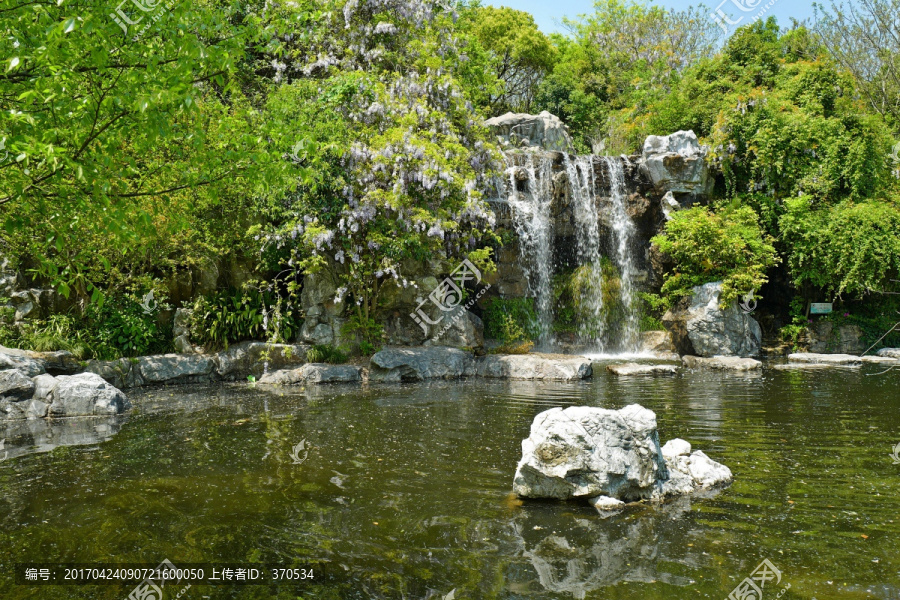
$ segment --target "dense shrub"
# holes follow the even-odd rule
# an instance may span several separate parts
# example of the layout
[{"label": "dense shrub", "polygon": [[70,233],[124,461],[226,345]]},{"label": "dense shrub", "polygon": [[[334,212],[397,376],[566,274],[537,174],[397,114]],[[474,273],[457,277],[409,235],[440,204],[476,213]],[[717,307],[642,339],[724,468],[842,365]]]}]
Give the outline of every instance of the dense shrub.
[{"label": "dense shrub", "polygon": [[193,306],[193,313],[191,319],[191,331],[193,341],[208,350],[226,348],[229,344],[245,340],[264,338],[268,341],[281,342],[292,340],[300,324],[299,312],[285,299],[270,291],[261,291],[254,287],[250,286],[242,290],[225,290],[210,296],[197,298]]},{"label": "dense shrub", "polygon": [[347,354],[341,350],[330,345],[315,345],[307,351],[306,360],[311,363],[318,363],[341,364],[347,362],[348,358]]},{"label": "dense shrub", "polygon": [[534,341],[538,338],[540,331],[537,313],[534,306],[534,300],[530,298],[493,298],[484,314],[485,336],[490,339],[495,339],[502,344],[496,351],[507,353],[527,353],[533,346]]},{"label": "dense shrub", "polygon": [[[89,304],[83,315],[76,312],[51,315],[45,319],[26,321],[14,326],[8,323],[0,325],[0,344],[36,351],[67,350],[80,359],[93,358],[107,360],[167,352],[171,349],[172,339],[171,327],[160,325],[156,311],[146,312],[136,297],[129,295],[113,295],[106,298],[104,302]],[[162,302],[156,309],[168,307]]]},{"label": "dense shrub", "polygon": [[810,284],[838,296],[845,293],[854,296],[862,296],[874,291],[881,291],[891,284],[891,279],[900,279],[900,207],[896,203],[872,200],[858,203],[847,201],[832,207],[817,205],[808,197],[790,199],[785,203],[786,211],[780,221],[783,238],[788,247],[788,265],[796,286]]},{"label": "dense shrub", "polygon": [[653,238],[652,242],[674,259],[676,265],[673,271],[667,273],[661,291],[664,298],[670,303],[690,294],[693,287],[715,281],[723,281],[722,303],[726,303],[742,295],[759,289],[768,279],[765,271],[779,262],[773,239],[761,230],[755,211],[745,206],[737,208],[727,208],[714,212],[705,207],[697,207],[675,213],[672,220],[668,222],[664,233]]}]

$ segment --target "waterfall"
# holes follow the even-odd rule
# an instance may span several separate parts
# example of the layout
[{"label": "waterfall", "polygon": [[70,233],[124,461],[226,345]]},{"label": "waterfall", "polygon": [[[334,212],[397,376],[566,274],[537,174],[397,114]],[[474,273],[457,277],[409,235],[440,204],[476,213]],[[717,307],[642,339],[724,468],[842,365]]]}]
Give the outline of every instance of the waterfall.
[{"label": "waterfall", "polygon": [[577,156],[574,163],[567,154],[563,156],[569,183],[569,189],[575,224],[577,260],[580,268],[586,269],[584,289],[586,293],[580,298],[583,308],[581,312],[583,319],[588,322],[579,323],[582,340],[588,340],[595,346],[602,347],[605,327],[602,311],[603,305],[599,218],[595,191],[594,156]]},{"label": "waterfall", "polygon": [[[524,170],[515,165],[515,156],[507,154],[509,182],[507,202],[511,208],[514,225],[518,234],[521,263],[527,282],[530,296],[534,298],[538,319],[537,326],[539,333],[538,341],[542,345],[549,343],[552,318],[552,294],[551,289],[552,267],[552,227],[550,219],[552,160],[548,153],[527,152]],[[527,176],[527,191],[521,194],[517,189],[517,175],[523,171]]]},{"label": "waterfall", "polygon": [[[626,210],[626,189],[622,159],[617,157],[577,156],[562,153],[562,162],[568,183],[568,197],[574,224],[574,253],[562,248],[559,258],[566,257],[566,263],[574,259],[573,288],[577,297],[577,342],[597,352],[637,352],[640,346],[639,325],[636,297],[636,261],[635,253],[636,228]],[[528,297],[533,298],[537,319],[536,328],[538,346],[547,349],[554,345],[553,329],[555,300],[552,286],[555,273],[554,254],[554,223],[551,213],[553,197],[553,162],[559,155],[538,151],[506,152],[506,181],[497,183],[498,196],[505,196],[519,244],[519,262],[527,283]],[[604,167],[608,174],[608,201],[600,202],[605,193],[598,193],[597,169]],[[604,258],[604,247],[609,255]]]},{"label": "waterfall", "polygon": [[637,310],[634,285],[636,273],[634,261],[634,241],[636,232],[634,224],[626,212],[624,170],[621,160],[617,157],[606,156],[602,158],[607,166],[609,178],[609,195],[612,206],[611,220],[613,239],[614,261],[620,273],[620,300],[622,305],[623,317],[620,330],[621,336],[616,345],[618,350],[635,353],[639,348],[639,321]]}]

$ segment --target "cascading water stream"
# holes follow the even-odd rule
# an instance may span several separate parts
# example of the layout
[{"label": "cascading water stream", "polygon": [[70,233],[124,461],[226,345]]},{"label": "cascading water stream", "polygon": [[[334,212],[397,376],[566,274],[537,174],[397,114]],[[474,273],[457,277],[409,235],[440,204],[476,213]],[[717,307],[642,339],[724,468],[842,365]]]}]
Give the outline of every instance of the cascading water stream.
[{"label": "cascading water stream", "polygon": [[634,262],[634,253],[635,227],[626,210],[624,169],[621,160],[617,157],[607,156],[602,158],[607,166],[609,178],[609,195],[612,206],[611,222],[613,233],[614,261],[620,273],[620,296],[624,317],[621,328],[621,337],[615,345],[618,350],[626,352],[637,352],[639,348],[639,323],[635,295],[635,283],[636,270]]},{"label": "cascading water stream", "polygon": [[[634,252],[636,229],[626,210],[624,168],[619,157],[573,156],[563,154],[563,164],[567,176],[570,205],[574,219],[576,271],[579,309],[578,336],[591,350],[636,353],[639,348],[639,321],[636,298],[636,269]],[[554,274],[553,253],[554,232],[551,218],[553,155],[546,152],[508,152],[506,156],[507,165],[505,185],[498,185],[498,191],[503,188],[519,242],[520,263],[526,279],[529,297],[534,299],[537,319],[538,346],[546,349],[553,344],[552,328],[554,313],[552,283]],[[608,172],[610,213],[604,221],[610,224],[611,239],[604,245],[598,202],[596,170],[602,163]],[[610,247],[610,260],[619,271],[618,300],[604,307],[604,259],[601,251],[604,246]]]},{"label": "cascading water stream", "polygon": [[[509,183],[507,202],[511,208],[515,228],[519,238],[520,255],[530,294],[535,300],[535,306],[538,318],[539,343],[543,346],[549,343],[552,318],[551,284],[552,270],[552,229],[550,220],[552,161],[548,154],[528,152],[524,170],[515,165],[515,156],[507,155]],[[527,175],[527,190],[523,193],[517,192],[517,175],[523,170]]]},{"label": "cascading water stream", "polygon": [[578,266],[583,272],[578,274],[584,284],[579,287],[584,291],[580,299],[582,321],[579,325],[581,338],[602,349],[605,326],[603,317],[602,276],[600,244],[599,216],[596,202],[594,168],[594,156],[576,156],[574,163],[568,155],[564,155],[564,162],[568,178],[570,195],[574,215]]}]

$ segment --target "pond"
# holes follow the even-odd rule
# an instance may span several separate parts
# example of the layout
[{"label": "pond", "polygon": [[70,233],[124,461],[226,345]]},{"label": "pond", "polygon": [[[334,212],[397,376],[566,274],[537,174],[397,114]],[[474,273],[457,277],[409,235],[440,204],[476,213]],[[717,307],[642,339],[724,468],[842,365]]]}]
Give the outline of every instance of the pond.
[{"label": "pond", "polygon": [[[314,569],[314,579],[277,586],[193,586],[182,598],[406,598],[575,598],[618,599],[725,598],[766,559],[780,572],[765,588],[763,598],[900,598],[900,467],[890,456],[900,439],[900,380],[896,372],[878,375],[879,368],[780,371],[769,368],[750,374],[687,372],[668,378],[613,379],[597,364],[595,380],[579,384],[466,381],[385,386],[264,389],[243,384],[146,389],[129,394],[136,408],[124,417],[47,424],[32,422],[7,431],[6,459],[0,462],[0,597],[7,599],[127,598],[132,586],[23,586],[12,582],[13,565],[32,561],[70,563],[270,563]],[[606,518],[585,503],[519,502],[509,495],[521,444],[535,415],[551,407],[575,404],[617,408],[637,402],[657,412],[662,441],[681,436],[734,471],[734,485],[708,498],[683,499],[660,506],[640,505]]]}]

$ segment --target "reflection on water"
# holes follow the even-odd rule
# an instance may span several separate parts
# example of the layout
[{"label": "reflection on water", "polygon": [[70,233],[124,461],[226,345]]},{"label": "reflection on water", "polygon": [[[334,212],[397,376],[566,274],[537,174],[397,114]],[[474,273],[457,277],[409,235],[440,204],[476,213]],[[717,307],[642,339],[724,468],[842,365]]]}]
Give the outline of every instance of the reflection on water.
[{"label": "reflection on water", "polygon": [[[734,375],[699,371],[663,378],[614,378],[599,370],[593,382],[557,383],[475,381],[365,387],[259,388],[243,385],[154,389],[131,394],[136,409],[125,418],[19,422],[0,425],[10,456],[0,466],[0,598],[121,599],[130,591],[117,587],[15,587],[8,576],[12,563],[34,560],[125,563],[258,561],[316,567],[315,582],[292,587],[192,588],[190,598],[443,598],[453,589],[457,598],[614,598],[618,599],[723,598],[766,557],[776,565],[792,588],[781,598],[899,598],[900,581],[898,468],[889,455],[900,439],[900,388],[896,375],[872,377],[868,366],[856,371],[776,371]],[[513,473],[534,416],[549,407],[579,404],[619,408],[636,401],[657,412],[662,440],[681,436],[733,470],[736,483],[714,497],[685,499],[661,506],[639,506],[606,518],[580,503],[519,502],[509,498]],[[305,461],[296,465],[291,453],[303,441]]]},{"label": "reflection on water", "polygon": [[0,440],[6,440],[0,453],[0,461],[14,459],[27,454],[49,452],[59,447],[68,446],[83,446],[96,445],[112,438],[126,421],[127,416],[111,416],[77,419],[60,419],[54,420],[42,419],[7,421],[0,421]]},{"label": "reflection on water", "polygon": [[[556,511],[524,509],[515,522],[515,535],[521,540],[523,556],[533,564],[535,577],[543,589],[580,599],[586,597],[587,593],[623,582],[639,582],[650,583],[660,581],[671,585],[686,586],[692,582],[689,578],[657,569],[661,550],[660,540],[669,538],[680,526],[677,520],[691,509],[691,500],[686,497],[664,505],[641,510],[631,518],[615,515],[604,520],[590,513],[577,516]],[[699,559],[700,549],[683,548],[685,556],[667,558],[687,564],[703,563]]]}]

